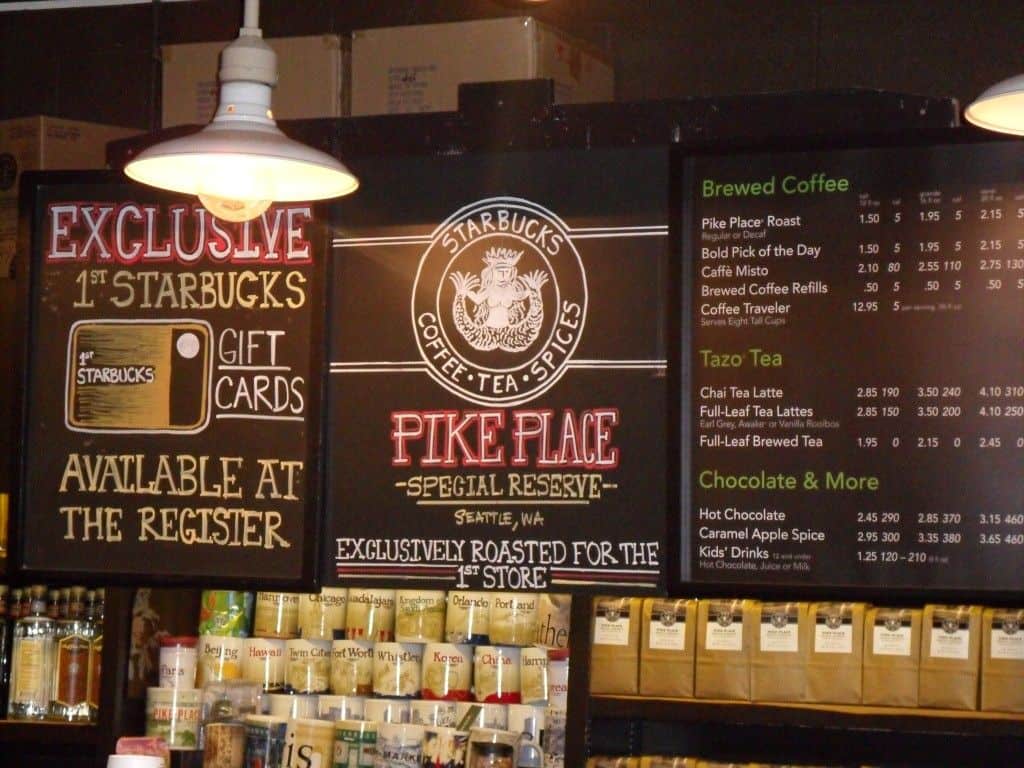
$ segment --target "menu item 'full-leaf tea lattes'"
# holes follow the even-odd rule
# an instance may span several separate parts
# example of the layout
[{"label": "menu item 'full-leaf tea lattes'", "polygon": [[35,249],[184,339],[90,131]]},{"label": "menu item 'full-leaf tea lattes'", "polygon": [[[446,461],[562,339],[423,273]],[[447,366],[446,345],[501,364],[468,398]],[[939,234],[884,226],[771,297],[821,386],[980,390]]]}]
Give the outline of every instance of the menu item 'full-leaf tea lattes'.
[{"label": "menu item 'full-leaf tea lattes'", "polygon": [[1024,712],[1024,609],[992,608],[985,610],[983,617],[983,643],[981,693],[981,709],[991,711]]},{"label": "menu item 'full-leaf tea lattes'", "polygon": [[821,703],[860,704],[862,696],[862,675],[864,642],[863,638],[866,607],[863,603],[845,603],[820,602],[810,604],[809,613],[812,634],[807,665],[806,686],[806,697],[808,701]]},{"label": "menu item 'full-leaf tea lattes'", "polygon": [[762,602],[756,610],[758,617],[758,633],[751,659],[751,696],[754,701],[798,702],[804,700],[806,684],[806,667],[810,633],[807,604],[794,602],[778,603]]},{"label": "menu item 'full-leaf tea lattes'", "polygon": [[696,647],[697,600],[648,598],[643,601],[640,659],[639,691],[640,695],[688,698],[694,696],[694,662]]},{"label": "menu item 'full-leaf tea lattes'", "polygon": [[952,606],[928,605],[924,607],[919,684],[919,706],[926,707],[973,710],[977,708],[980,661],[982,608],[975,606]]},{"label": "menu item 'full-leaf tea lattes'", "polygon": [[865,645],[863,667],[863,701],[865,705],[912,707],[918,706],[918,693],[922,612],[918,609],[877,607],[867,610],[864,635]]},{"label": "menu item 'full-leaf tea lattes'", "polygon": [[638,692],[641,598],[595,597],[593,603],[593,631],[590,691],[597,694],[619,694],[634,695]]},{"label": "menu item 'full-leaf tea lattes'", "polygon": [[730,699],[750,701],[750,660],[755,637],[757,621],[757,600],[716,599],[711,600],[700,600],[698,604],[698,621],[696,633],[697,649],[695,664],[695,692],[697,697]]}]

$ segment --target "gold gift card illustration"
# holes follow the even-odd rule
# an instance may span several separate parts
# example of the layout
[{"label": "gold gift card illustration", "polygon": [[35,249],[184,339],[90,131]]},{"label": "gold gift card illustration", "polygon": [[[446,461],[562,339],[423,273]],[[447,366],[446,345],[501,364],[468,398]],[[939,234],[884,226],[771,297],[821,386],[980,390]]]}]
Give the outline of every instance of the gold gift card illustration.
[{"label": "gold gift card illustration", "polygon": [[67,427],[75,431],[137,433],[193,433],[201,431],[208,424],[211,369],[211,326],[204,320],[88,320],[76,322],[71,329],[68,348],[65,415]]}]

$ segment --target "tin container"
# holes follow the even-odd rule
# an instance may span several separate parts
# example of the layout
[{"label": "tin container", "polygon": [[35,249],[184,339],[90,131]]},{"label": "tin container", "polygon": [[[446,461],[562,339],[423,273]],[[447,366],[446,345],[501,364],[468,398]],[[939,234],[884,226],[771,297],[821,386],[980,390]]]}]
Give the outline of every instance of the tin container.
[{"label": "tin container", "polygon": [[145,736],[164,738],[171,750],[196,750],[199,745],[199,735],[202,691],[197,689],[152,687],[147,689]]},{"label": "tin container", "polygon": [[243,768],[245,757],[246,728],[243,723],[231,722],[214,722],[205,724],[203,732],[203,768]]},{"label": "tin container", "polygon": [[198,630],[200,635],[225,635],[237,637],[245,637],[250,635],[250,619],[253,609],[253,593],[237,591],[207,590],[202,592]]},{"label": "tin container", "polygon": [[195,688],[198,653],[197,649],[198,637],[166,637],[160,640],[159,663],[159,687],[189,689]]}]

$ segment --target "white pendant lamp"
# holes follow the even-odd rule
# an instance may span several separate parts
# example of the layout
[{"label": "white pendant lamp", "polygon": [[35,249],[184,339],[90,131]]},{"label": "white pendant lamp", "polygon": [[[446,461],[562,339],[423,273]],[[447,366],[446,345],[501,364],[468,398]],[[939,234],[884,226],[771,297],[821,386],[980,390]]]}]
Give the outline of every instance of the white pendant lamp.
[{"label": "white pendant lamp", "polygon": [[221,54],[219,105],[211,124],[196,133],[157,144],[141,152],[123,169],[131,179],[152,186],[181,193],[198,195],[203,205],[217,217],[231,221],[245,221],[259,216],[272,202],[305,201],[333,198],[353,192],[358,186],[358,178],[334,157],[286,137],[278,128],[271,112],[271,91],[277,82],[277,58],[272,48],[264,42],[258,24],[258,0],[245,0],[243,25],[236,40],[229,44]]},{"label": "white pendant lamp", "polygon": [[965,118],[973,124],[989,130],[1018,135],[1024,135],[1024,73],[997,83],[986,90],[965,109]]}]

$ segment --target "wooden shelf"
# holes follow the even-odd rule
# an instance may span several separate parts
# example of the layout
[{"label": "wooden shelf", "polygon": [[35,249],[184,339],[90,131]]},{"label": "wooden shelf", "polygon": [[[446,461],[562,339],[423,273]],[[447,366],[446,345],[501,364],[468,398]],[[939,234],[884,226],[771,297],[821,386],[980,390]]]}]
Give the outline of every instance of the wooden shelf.
[{"label": "wooden shelf", "polygon": [[95,724],[76,724],[42,721],[0,720],[0,743],[29,743],[51,745],[82,745],[95,746],[99,739],[99,730]]},{"label": "wooden shelf", "polygon": [[1006,736],[1024,738],[1024,714],[952,710],[896,708],[817,704],[783,703],[754,703],[720,700],[699,700],[620,696],[592,696],[590,702],[590,717],[597,719],[638,719],[656,721],[700,723],[707,722],[753,725],[778,725],[827,729],[889,731],[910,733]]}]

